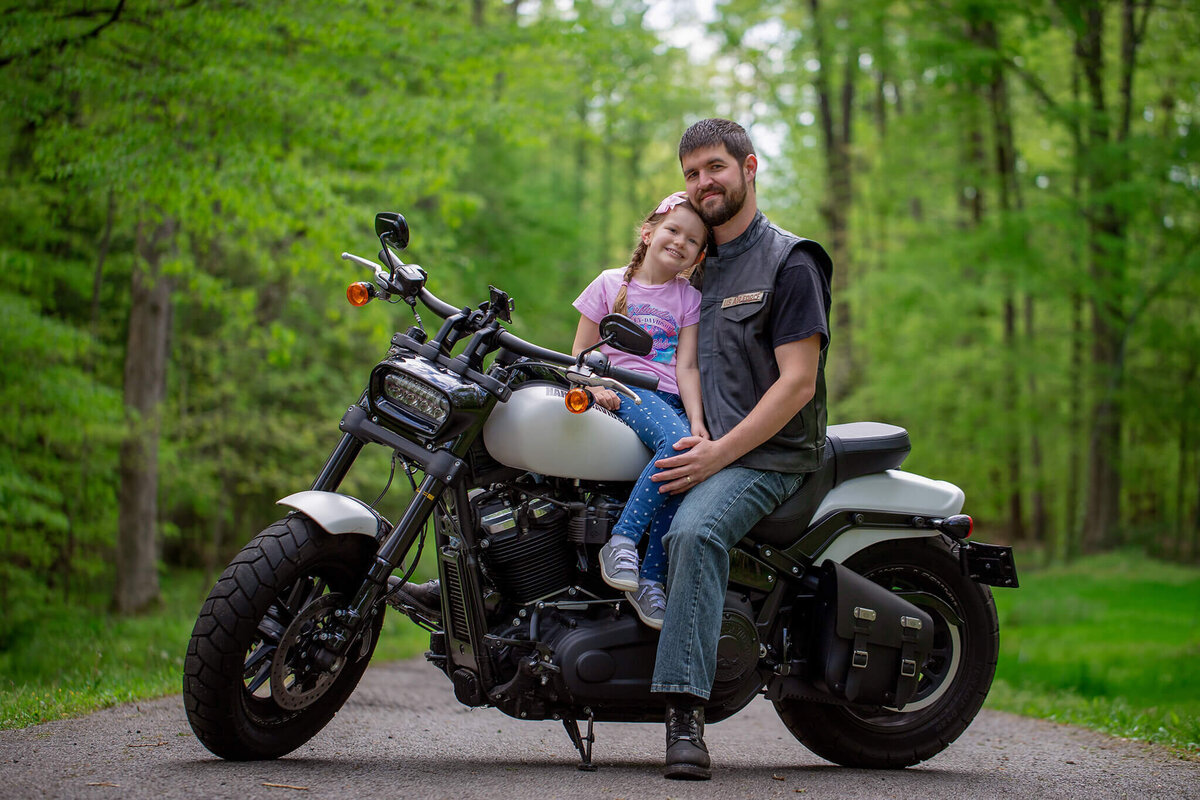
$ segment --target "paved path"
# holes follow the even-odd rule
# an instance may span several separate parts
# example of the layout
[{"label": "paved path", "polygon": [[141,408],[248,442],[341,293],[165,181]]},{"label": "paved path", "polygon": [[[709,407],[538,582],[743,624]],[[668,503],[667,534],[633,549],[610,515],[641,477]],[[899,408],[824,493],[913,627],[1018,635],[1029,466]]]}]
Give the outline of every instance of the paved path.
[{"label": "paved path", "polygon": [[758,700],[729,720],[710,726],[706,737],[715,760],[714,780],[704,783],[665,781],[659,773],[663,743],[662,725],[597,723],[594,756],[600,770],[589,774],[575,770],[578,759],[559,723],[515,721],[492,709],[467,709],[454,702],[449,683],[432,667],[419,660],[373,666],[345,708],[321,734],[287,758],[271,762],[235,763],[216,760],[192,737],[179,696],[110,709],[85,717],[0,733],[0,798],[216,798],[289,800],[383,798],[623,799],[662,798],[879,798],[967,800],[978,798],[1200,798],[1200,763],[1180,759],[1164,749],[1107,737],[1090,731],[994,712],[984,712],[953,746],[925,764],[902,771],[874,771],[839,768],[812,755],[792,738],[767,702]]}]

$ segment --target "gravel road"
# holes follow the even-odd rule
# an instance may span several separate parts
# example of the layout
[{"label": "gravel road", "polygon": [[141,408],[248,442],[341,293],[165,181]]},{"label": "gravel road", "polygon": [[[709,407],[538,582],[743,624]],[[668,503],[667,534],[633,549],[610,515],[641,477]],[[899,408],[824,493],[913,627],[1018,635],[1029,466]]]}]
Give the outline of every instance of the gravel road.
[{"label": "gravel road", "polygon": [[448,681],[422,660],[372,666],[345,708],[321,734],[287,758],[271,762],[235,763],[216,760],[192,737],[179,696],[112,708],[89,716],[0,733],[0,798],[219,798],[287,800],[317,798],[505,798],[601,798],[605,800],[653,798],[911,798],[961,800],[980,798],[1200,798],[1200,763],[1179,758],[1167,749],[1112,738],[1081,729],[986,710],[953,746],[925,764],[898,772],[838,768],[812,755],[792,738],[767,702],[758,700],[729,720],[709,726],[706,736],[715,764],[713,780],[701,784],[661,779],[662,725],[597,723],[593,756],[600,770],[589,773],[577,771],[578,757],[558,722],[517,722],[492,709],[468,709],[455,703]]}]

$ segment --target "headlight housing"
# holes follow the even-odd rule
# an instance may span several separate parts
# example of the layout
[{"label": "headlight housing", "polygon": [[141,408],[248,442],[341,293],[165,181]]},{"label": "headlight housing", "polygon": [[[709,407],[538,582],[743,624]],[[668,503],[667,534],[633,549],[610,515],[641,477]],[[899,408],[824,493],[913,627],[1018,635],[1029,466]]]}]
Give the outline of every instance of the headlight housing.
[{"label": "headlight housing", "polygon": [[445,441],[458,435],[477,422],[490,406],[491,398],[485,390],[450,370],[413,355],[400,354],[390,357],[377,365],[372,373],[368,395],[368,405],[375,422],[423,444]]}]

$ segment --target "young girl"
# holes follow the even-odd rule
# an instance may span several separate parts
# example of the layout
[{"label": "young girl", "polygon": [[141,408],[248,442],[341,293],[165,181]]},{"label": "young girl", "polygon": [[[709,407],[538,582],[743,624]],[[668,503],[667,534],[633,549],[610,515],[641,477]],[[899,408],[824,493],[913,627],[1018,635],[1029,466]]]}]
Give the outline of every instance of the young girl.
[{"label": "young girl", "polygon": [[[633,429],[654,454],[637,481],[610,538],[600,551],[602,578],[611,586],[624,591],[643,622],[654,629],[662,629],[665,607],[666,555],[662,543],[682,496],[663,494],[649,477],[657,472],[654,461],[677,453],[672,445],[687,435],[710,438],[703,422],[697,354],[697,324],[699,320],[700,292],[690,285],[686,275],[702,259],[708,240],[708,230],[682,191],[665,198],[641,225],[638,244],[627,267],[604,270],[572,304],[582,313],[572,350],[576,354],[600,341],[598,322],[609,312],[626,314],[654,336],[654,350],[643,358],[602,346],[612,364],[659,377],[658,391],[632,389],[642,400],[641,404],[605,388],[589,388],[597,404],[614,412]],[[649,530],[645,561],[639,570],[637,546]]]}]

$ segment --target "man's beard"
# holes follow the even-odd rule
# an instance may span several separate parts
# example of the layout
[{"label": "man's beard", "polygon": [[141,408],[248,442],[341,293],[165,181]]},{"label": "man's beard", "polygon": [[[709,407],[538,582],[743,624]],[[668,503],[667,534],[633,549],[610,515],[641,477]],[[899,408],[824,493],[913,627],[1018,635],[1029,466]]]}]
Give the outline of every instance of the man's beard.
[{"label": "man's beard", "polygon": [[720,196],[723,201],[720,206],[709,212],[702,200],[696,207],[702,220],[708,225],[715,228],[727,222],[739,213],[742,209],[746,200],[747,190],[745,179],[743,178],[739,187],[729,191],[724,190]]}]

